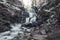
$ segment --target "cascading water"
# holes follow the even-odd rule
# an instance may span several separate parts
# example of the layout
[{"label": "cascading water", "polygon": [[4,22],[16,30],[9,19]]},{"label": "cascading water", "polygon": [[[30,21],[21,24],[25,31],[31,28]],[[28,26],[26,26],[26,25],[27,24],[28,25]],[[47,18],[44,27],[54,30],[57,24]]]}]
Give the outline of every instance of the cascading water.
[{"label": "cascading water", "polygon": [[36,14],[34,9],[32,7],[32,1],[34,0],[23,0],[24,7],[29,14],[29,16],[30,17],[26,18],[26,20],[25,24],[31,23],[36,21],[36,18],[37,14]]},{"label": "cascading water", "polygon": [[[13,28],[9,31],[5,31],[7,32],[0,33],[0,40],[10,40],[17,36],[18,36],[19,33],[22,34],[24,33],[24,29],[23,31],[21,27],[23,25],[21,24],[15,24],[17,23],[9,25]],[[32,7],[32,0],[23,0],[24,7],[26,11],[27,13],[28,11],[29,17],[26,18],[26,20],[25,24],[32,23],[36,21],[36,18],[37,14],[36,14],[34,9]],[[29,30],[30,32],[30,29],[24,28],[25,29]],[[17,8],[12,7],[15,9]],[[6,2],[6,1],[5,0],[5,2]],[[19,10],[19,9],[18,8],[18,10]]]},{"label": "cascading water", "polygon": [[35,13],[34,9],[30,8],[30,10],[28,7],[27,12],[29,13],[29,17],[27,18],[26,19],[26,23],[29,23],[36,22],[36,18],[37,14]]},{"label": "cascading water", "polygon": [[[10,25],[13,28],[10,31],[6,31],[6,32],[0,33],[0,40],[10,40],[13,39],[15,37],[18,36],[19,32],[21,35],[24,33],[24,30],[22,30],[21,26],[22,24],[17,24],[15,23],[14,25],[13,24]],[[28,18],[26,18],[26,21],[25,24],[31,23],[36,21],[36,13],[35,13],[34,9],[31,8],[33,6],[31,4],[32,4],[32,0],[29,0],[29,1],[27,0],[27,3],[26,0],[23,0],[24,1],[24,7],[26,9],[26,12],[28,12],[29,13],[29,17]],[[30,29],[27,29],[27,28],[23,28],[26,29],[30,31]],[[7,1],[4,1],[3,3]],[[26,4],[28,4],[26,5]],[[29,5],[27,6],[27,5]],[[28,2],[29,2],[29,3]]]},{"label": "cascading water", "polygon": [[5,31],[7,32],[0,33],[1,35],[0,36],[0,40],[10,40],[17,36],[19,32],[22,33],[23,33],[20,28],[21,28],[21,25],[19,24],[15,24],[15,26],[11,25],[12,29],[9,31]]}]

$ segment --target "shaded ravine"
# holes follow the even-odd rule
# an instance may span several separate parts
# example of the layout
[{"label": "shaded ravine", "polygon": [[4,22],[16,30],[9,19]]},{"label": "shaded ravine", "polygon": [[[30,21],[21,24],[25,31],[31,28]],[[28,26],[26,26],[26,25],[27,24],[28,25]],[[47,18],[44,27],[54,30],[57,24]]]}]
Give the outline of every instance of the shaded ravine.
[{"label": "shaded ravine", "polygon": [[[30,31],[30,29],[24,28],[22,28],[22,24],[18,23],[20,24],[15,24],[17,23],[13,24],[10,24],[11,28],[10,31],[7,31],[0,33],[0,40],[10,40],[17,36],[19,35],[17,34],[23,35],[25,30],[27,29],[27,31]],[[34,9],[28,7],[26,10],[27,13],[28,11],[29,16],[30,17],[26,18],[26,22],[23,24],[26,24],[31,23],[36,21],[36,14]],[[4,3],[2,4],[6,3],[6,0],[3,1],[5,2],[0,2],[0,3]],[[13,9],[21,10],[18,8],[14,8],[13,6]],[[24,38],[20,39],[22,40]],[[8,5],[10,4],[5,4]],[[29,4],[28,3],[28,5],[29,5]],[[25,6],[24,5],[24,7],[25,7]]]},{"label": "shaded ravine", "polygon": [[[49,31],[51,32],[51,29],[50,28],[54,27],[54,29],[52,29],[53,30],[55,29],[56,30],[55,28],[55,25],[59,18],[57,20],[56,17],[57,15],[56,14],[57,12],[59,13],[58,11],[56,12],[55,8],[58,8],[59,9],[59,7],[58,6],[55,5],[55,6],[52,7],[51,4],[48,3],[48,2],[44,2],[44,0],[42,1],[42,4],[40,4],[41,6],[39,6],[38,11],[41,11],[41,12],[39,12],[39,14],[41,14],[41,16],[39,17],[39,20],[38,23],[40,23],[40,20],[42,20],[42,22],[41,25],[39,24],[39,26],[37,25],[37,23],[35,24],[35,23],[37,20],[36,20],[38,15],[37,15],[38,13],[36,12],[36,10],[32,8],[33,5],[31,5],[32,4],[32,1],[31,0],[26,2],[26,0],[24,0],[24,3],[22,2],[23,3],[23,7],[21,8],[19,7],[20,5],[17,5],[15,4],[13,5],[8,2],[7,2],[7,0],[4,0],[4,2],[0,2],[1,4],[4,4],[7,8],[9,12],[11,12],[13,17],[14,17],[15,14],[15,17],[18,17],[16,16],[16,13],[18,16],[22,16],[17,13],[20,13],[21,9],[23,9],[21,14],[24,16],[24,19],[23,20],[21,19],[23,21],[26,21],[24,23],[20,23],[20,19],[19,18],[16,18],[16,22],[15,22],[15,19],[12,18],[14,22],[14,23],[12,23],[9,25],[11,28],[9,31],[5,31],[5,32],[0,33],[0,40],[12,40],[12,39],[15,40],[14,38],[16,37],[19,36],[19,39],[18,38],[16,39],[17,40],[17,39],[19,40],[26,40],[24,39],[24,35],[26,35],[25,33],[27,33],[27,35],[29,35],[27,36],[29,38],[28,36],[30,36],[30,33],[32,32],[30,28],[26,28],[30,26],[30,27],[35,27],[35,25],[37,25],[38,26],[38,29],[40,27],[40,29],[39,30],[40,32],[38,32],[42,34],[45,35],[45,34],[48,34]],[[43,16],[42,19],[40,19],[41,16]],[[22,25],[28,25],[28,26],[22,26]],[[52,4],[54,4],[51,0]],[[27,14],[27,16],[24,16],[25,15]],[[25,14],[25,12],[27,13]],[[30,1],[31,1],[31,4]],[[16,12],[19,11],[19,12]],[[55,6],[57,6],[55,7]],[[18,10],[16,11],[16,10]],[[25,10],[23,11],[23,10]],[[13,14],[13,13],[15,13]],[[30,25],[30,24],[32,24]],[[34,26],[33,25],[34,24]],[[28,40],[28,39],[26,38]],[[49,2],[50,2],[50,1]],[[6,2],[7,2],[7,3]],[[28,2],[29,2],[29,3]],[[59,4],[60,5],[60,4]],[[22,5],[21,5],[22,6]],[[51,7],[50,6],[51,6]],[[25,19],[25,20],[24,20]],[[16,23],[17,22],[17,23]],[[19,23],[18,23],[19,22]],[[34,33],[33,34],[34,34]],[[21,39],[20,38],[21,38]]]}]

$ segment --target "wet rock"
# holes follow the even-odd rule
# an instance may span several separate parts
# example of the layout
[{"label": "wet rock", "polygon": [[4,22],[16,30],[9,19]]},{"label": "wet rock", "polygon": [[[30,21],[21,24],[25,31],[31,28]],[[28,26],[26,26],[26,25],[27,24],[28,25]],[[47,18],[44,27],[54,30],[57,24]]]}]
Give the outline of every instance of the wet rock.
[{"label": "wet rock", "polygon": [[22,12],[22,16],[26,18],[29,17],[29,13],[24,11]]},{"label": "wet rock", "polygon": [[55,33],[51,34],[45,39],[50,40],[60,40],[60,32]]},{"label": "wet rock", "polygon": [[11,16],[10,12],[8,12],[7,8],[5,8],[7,7],[2,4],[0,4],[0,32],[4,32],[10,30],[12,28],[9,26],[10,22]]}]

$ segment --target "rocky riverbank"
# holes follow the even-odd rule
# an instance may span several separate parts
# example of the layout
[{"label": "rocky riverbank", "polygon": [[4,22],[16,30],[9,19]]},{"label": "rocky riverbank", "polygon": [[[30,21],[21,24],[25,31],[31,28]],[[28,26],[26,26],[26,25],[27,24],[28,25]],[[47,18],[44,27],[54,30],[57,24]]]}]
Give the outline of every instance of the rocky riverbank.
[{"label": "rocky riverbank", "polygon": [[[31,9],[28,11],[28,7],[27,9],[25,8],[22,0],[16,0],[18,1],[14,0],[0,0],[0,32],[1,36],[0,34],[0,40],[59,40],[60,38],[60,0],[42,0],[44,1],[38,0],[33,1],[35,0],[33,0]],[[26,23],[26,22],[26,18],[29,18],[29,21],[31,22],[31,20],[34,22],[30,23]],[[28,14],[31,13],[35,13],[38,15],[36,16],[35,14],[31,17],[29,16],[32,16]],[[34,19],[32,18],[36,17],[36,20],[37,21],[33,21]],[[15,31],[16,35],[14,33]],[[10,36],[14,35],[13,36],[13,37]],[[13,39],[10,39],[11,38]]]}]

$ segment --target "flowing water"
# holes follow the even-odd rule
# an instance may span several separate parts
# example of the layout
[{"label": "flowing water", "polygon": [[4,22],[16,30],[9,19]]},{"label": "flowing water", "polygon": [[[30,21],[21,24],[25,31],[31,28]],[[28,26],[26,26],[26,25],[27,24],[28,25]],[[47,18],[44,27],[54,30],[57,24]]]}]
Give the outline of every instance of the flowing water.
[{"label": "flowing water", "polygon": [[30,10],[28,7],[27,12],[29,13],[29,17],[27,18],[26,19],[26,23],[29,23],[36,22],[36,18],[37,14],[36,14],[34,9],[30,8]]},{"label": "flowing water", "polygon": [[[9,25],[13,28],[9,31],[5,31],[7,32],[0,33],[0,40],[10,40],[17,36],[19,33],[21,34],[25,33],[24,32],[21,27],[22,24],[16,24],[16,22],[13,26],[13,24]],[[28,11],[29,17],[26,18],[26,20],[25,24],[36,22],[36,18],[37,14],[33,8],[32,7],[32,0],[23,0],[24,7],[26,11],[27,13]],[[3,1],[6,2],[5,0]],[[23,28],[26,29],[28,28]]]},{"label": "flowing water", "polygon": [[36,18],[37,14],[36,14],[34,9],[32,7],[32,1],[34,0],[23,0],[24,7],[27,11],[29,13],[29,17],[27,18],[26,19],[25,25],[26,24],[31,23],[36,21]]},{"label": "flowing water", "polygon": [[[17,36],[19,33],[22,34],[24,33],[21,27],[22,24],[16,24],[16,22],[13,26],[13,24],[9,25],[13,28],[9,31],[5,31],[7,32],[0,33],[0,40],[10,40]],[[26,19],[25,25],[26,24],[31,23],[36,21],[36,15],[35,10],[31,8],[32,4],[31,6],[32,2],[32,0],[27,1],[29,0],[25,1],[27,0],[22,1],[24,2],[24,7],[27,11],[29,13],[29,17],[27,18]],[[4,0],[4,4],[6,1]],[[29,2],[29,3],[28,4],[28,2]],[[24,29],[25,29],[25,28],[24,27]]]}]

